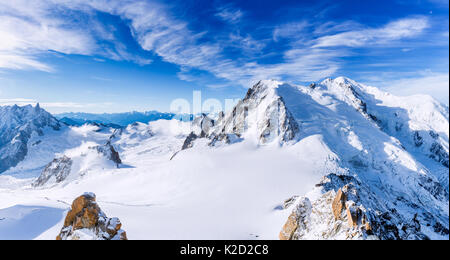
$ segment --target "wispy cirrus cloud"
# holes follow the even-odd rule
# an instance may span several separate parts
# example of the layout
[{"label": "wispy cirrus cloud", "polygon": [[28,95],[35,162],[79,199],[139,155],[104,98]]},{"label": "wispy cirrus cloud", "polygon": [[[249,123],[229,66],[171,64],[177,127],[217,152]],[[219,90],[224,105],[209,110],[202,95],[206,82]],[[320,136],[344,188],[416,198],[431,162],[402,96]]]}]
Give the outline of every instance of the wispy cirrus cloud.
[{"label": "wispy cirrus cloud", "polygon": [[[255,37],[250,33],[238,31],[227,32],[229,37],[207,37],[210,32],[193,30],[188,22],[173,15],[168,6],[160,2],[140,0],[131,1],[101,0],[55,0],[29,1],[19,0],[13,4],[0,0],[0,10],[6,9],[5,20],[0,20],[0,36],[8,40],[0,44],[0,67],[18,69],[32,68],[44,71],[52,71],[52,67],[41,62],[38,57],[48,50],[71,54],[96,55],[116,60],[128,60],[144,65],[152,61],[132,54],[116,37],[114,31],[97,21],[93,13],[100,12],[119,17],[129,25],[132,35],[142,49],[160,56],[162,60],[180,66],[181,70],[178,75],[181,79],[190,81],[195,80],[195,75],[190,74],[190,70],[200,70],[208,72],[218,78],[246,86],[262,78],[270,78],[300,81],[314,81],[337,72],[342,66],[342,58],[352,55],[351,48],[383,44],[402,39],[418,36],[429,27],[428,17],[411,17],[392,21],[377,27],[368,27],[353,21],[334,22],[301,20],[268,27],[265,37]],[[229,5],[216,9],[214,16],[230,24],[243,23],[244,11]],[[81,22],[92,26],[80,26],[80,22],[53,15],[55,10],[87,14],[87,20]],[[280,58],[270,62],[262,62],[260,58],[272,51],[270,47],[279,44],[280,39],[286,39],[290,44],[277,46],[276,53]],[[232,58],[227,51],[231,49],[236,54]],[[13,30],[11,24],[18,24]],[[105,47],[104,42],[110,43]]]},{"label": "wispy cirrus cloud", "polygon": [[371,45],[385,44],[391,41],[417,36],[430,26],[427,17],[419,17],[417,18],[406,18],[391,22],[380,28],[369,28],[358,30],[353,30],[331,35],[324,36],[317,39],[314,47],[333,47],[337,46],[356,47]]},{"label": "wispy cirrus cloud", "polygon": [[50,16],[46,8],[46,1],[0,1],[0,68],[15,69],[32,69],[50,72],[54,69],[39,60],[39,55],[46,53],[50,50],[68,54],[78,54],[87,55],[91,54],[95,44],[90,35],[83,30],[69,27],[67,23],[62,20]]},{"label": "wispy cirrus cloud", "polygon": [[273,41],[277,41],[282,38],[296,39],[300,37],[304,36],[308,34],[305,30],[310,24],[306,21],[299,21],[301,22],[297,22],[289,23],[277,26],[275,28],[273,31]]},{"label": "wispy cirrus cloud", "polygon": [[[197,33],[191,30],[186,22],[173,17],[164,5],[145,1],[135,1],[117,5],[109,5],[108,11],[130,21],[130,26],[138,42],[144,50],[151,51],[160,56],[164,61],[176,64],[182,67],[183,71],[178,74],[182,79],[193,80],[193,75],[188,75],[189,69],[204,70],[219,78],[228,80],[246,86],[262,78],[291,78],[295,77],[299,80],[315,80],[335,72],[338,68],[338,64],[333,60],[344,52],[326,52],[322,50],[290,49],[286,51],[283,61],[277,64],[262,64],[257,62],[254,57],[245,55],[238,59],[231,59],[223,51],[225,47],[233,47],[241,50],[261,50],[266,45],[263,41],[253,39],[250,35],[242,36],[238,34],[231,34],[227,40],[203,41],[204,33]],[[91,5],[94,9],[98,7]]]},{"label": "wispy cirrus cloud", "polygon": [[232,24],[236,23],[240,21],[244,14],[242,10],[228,6],[229,7],[220,7],[215,15],[217,17],[224,21]]},{"label": "wispy cirrus cloud", "polygon": [[391,75],[381,75],[377,77],[367,79],[370,83],[382,88],[391,93],[397,95],[405,96],[425,93],[434,97],[442,103],[449,105],[449,73],[441,72],[433,72],[428,70],[426,71],[418,71],[404,75],[395,74]]},{"label": "wispy cirrus cloud", "polygon": [[[340,24],[336,23],[323,26],[317,30],[316,34],[321,33],[340,32],[331,36],[320,36],[316,38],[314,31],[302,31],[308,27],[308,22],[289,23],[283,26],[275,27],[273,35],[277,39],[283,37],[298,39],[298,35],[310,39],[294,46],[289,47],[280,52],[282,56],[282,60],[276,63],[261,63],[252,56],[244,56],[237,59],[230,59],[223,51],[225,47],[233,47],[233,43],[221,41],[203,41],[204,33],[196,33],[191,30],[187,22],[179,20],[171,16],[165,6],[150,4],[146,2],[136,2],[129,5],[122,5],[114,11],[123,17],[131,20],[131,25],[138,41],[145,50],[153,51],[166,61],[179,65],[183,68],[182,79],[194,80],[192,75],[187,76],[189,68],[207,71],[217,77],[238,83],[246,86],[262,78],[291,79],[298,81],[313,81],[335,73],[340,67],[339,59],[349,56],[351,52],[347,50],[337,50],[327,47],[333,47],[342,45],[348,47],[361,46],[369,40],[381,42],[411,37],[417,35],[428,27],[428,20],[422,17],[402,19],[388,23],[380,28],[372,28],[360,29],[356,27],[357,31],[345,31],[353,28],[356,23],[351,21]],[[257,40],[234,35],[241,51],[247,49],[264,49],[267,39]],[[319,28],[316,24],[313,28]],[[365,38],[360,34],[366,34]]]},{"label": "wispy cirrus cloud", "polygon": [[[30,69],[51,72],[55,70],[52,66],[41,61],[42,56],[51,53],[90,55],[96,54],[110,59],[132,61],[142,65],[150,64],[151,60],[131,54],[124,45],[117,40],[112,30],[96,20],[95,15],[87,12],[86,4],[90,1],[38,0],[18,0],[14,1],[0,0],[0,68],[21,70]],[[110,42],[111,44],[105,46],[103,42]],[[91,1],[99,4],[99,1]],[[73,9],[68,7],[78,7]]]}]

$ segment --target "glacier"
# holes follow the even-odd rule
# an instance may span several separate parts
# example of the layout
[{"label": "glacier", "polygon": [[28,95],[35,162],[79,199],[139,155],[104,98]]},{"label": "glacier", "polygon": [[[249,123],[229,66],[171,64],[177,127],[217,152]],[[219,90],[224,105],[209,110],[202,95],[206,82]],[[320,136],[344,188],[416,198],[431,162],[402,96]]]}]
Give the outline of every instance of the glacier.
[{"label": "glacier", "polygon": [[[449,122],[448,107],[427,96],[398,97],[344,77],[339,77],[303,86],[272,80],[262,80],[249,89],[246,95],[232,110],[214,115],[201,114],[191,122],[160,120],[148,123],[134,123],[122,128],[91,124],[76,126],[62,123],[39,107],[0,107],[0,159],[3,171],[0,175],[0,215],[17,206],[53,208],[67,211],[72,200],[87,191],[94,192],[98,201],[107,212],[119,217],[126,227],[128,239],[279,239],[280,231],[289,239],[449,239]],[[32,238],[37,239],[54,239],[62,226],[63,219],[53,219],[55,225]],[[120,155],[120,165],[111,159],[111,153],[105,154],[91,147],[106,147]],[[338,194],[346,194],[342,204],[347,211],[332,211]],[[49,177],[47,168],[64,177],[58,181]],[[9,227],[4,219],[0,224],[0,234]]]}]

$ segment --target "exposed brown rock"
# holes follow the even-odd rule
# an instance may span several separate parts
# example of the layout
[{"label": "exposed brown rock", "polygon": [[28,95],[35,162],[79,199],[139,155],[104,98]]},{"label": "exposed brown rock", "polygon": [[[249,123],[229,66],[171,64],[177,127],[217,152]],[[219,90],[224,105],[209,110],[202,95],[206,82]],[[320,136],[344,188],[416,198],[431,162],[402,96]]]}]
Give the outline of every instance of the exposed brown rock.
[{"label": "exposed brown rock", "polygon": [[295,203],[299,196],[294,196],[290,198],[285,200],[283,203],[283,208],[286,209],[293,205]]},{"label": "exposed brown rock", "polygon": [[101,210],[96,201],[95,193],[86,193],[75,199],[70,210],[65,218],[64,225],[60,233],[56,238],[56,240],[78,240],[82,239],[83,234],[76,231],[79,230],[85,230],[92,239],[107,240],[127,240],[126,232],[121,229],[122,225],[118,218],[107,218],[105,214]]},{"label": "exposed brown rock", "polygon": [[74,230],[86,228],[93,228],[97,224],[100,211],[101,211],[95,200],[95,197],[86,194],[79,197],[74,201],[72,205],[72,210],[68,214],[65,221],[65,226],[71,226],[72,224]]},{"label": "exposed brown rock", "polygon": [[362,218],[362,224],[366,231],[368,232],[372,232],[372,227],[365,214],[364,214]]},{"label": "exposed brown rock", "polygon": [[359,208],[358,208],[354,206],[348,206],[346,210],[346,211],[348,222],[349,227],[356,227],[358,226],[359,212],[360,212]]},{"label": "exposed brown rock", "polygon": [[344,208],[345,208],[346,196],[342,189],[339,189],[337,193],[335,198],[332,203],[332,209],[335,220],[337,220],[341,218],[341,213]]},{"label": "exposed brown rock", "polygon": [[295,208],[292,212],[287,221],[283,227],[279,235],[279,240],[290,240],[295,239],[294,237],[297,231],[300,230],[306,229],[306,224],[308,220],[311,213],[312,208],[310,200],[306,197],[303,197]]},{"label": "exposed brown rock", "polygon": [[282,230],[279,235],[279,239],[282,240],[291,240],[292,237],[295,231],[297,230],[298,226],[297,215],[295,211],[293,212],[292,212],[287,221],[283,227]]}]

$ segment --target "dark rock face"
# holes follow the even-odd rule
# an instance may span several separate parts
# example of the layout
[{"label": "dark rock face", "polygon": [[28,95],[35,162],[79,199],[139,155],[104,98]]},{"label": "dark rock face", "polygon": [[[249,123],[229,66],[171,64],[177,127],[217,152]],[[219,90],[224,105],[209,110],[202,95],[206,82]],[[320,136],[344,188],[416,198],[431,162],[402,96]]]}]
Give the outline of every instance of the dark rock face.
[{"label": "dark rock face", "polygon": [[200,138],[204,138],[209,136],[215,125],[215,121],[207,116],[206,114],[202,114],[201,116],[195,118],[192,123],[194,129],[194,133],[200,137]]},{"label": "dark rock face", "polygon": [[[415,205],[406,197],[396,197],[397,202],[392,205],[380,200],[376,194],[372,193],[370,188],[366,187],[363,183],[359,182],[355,177],[330,174],[325,177],[317,186],[323,188],[323,192],[334,191],[338,192],[331,206],[336,218],[340,218],[340,214],[345,208],[349,226],[361,227],[366,235],[372,234],[383,240],[391,240],[427,239],[427,236],[422,232],[421,227],[426,226],[436,227],[437,232],[445,236],[448,232],[448,228],[445,227],[441,220],[432,216],[424,206]],[[433,182],[428,179],[424,179],[418,184],[440,200],[448,200],[448,195],[439,183]],[[410,208],[416,209],[415,215],[409,220],[406,214],[399,214],[394,205],[406,204]]]},{"label": "dark rock face", "polygon": [[419,132],[415,131],[413,137],[415,146],[418,147],[422,146],[423,144],[423,139],[420,135]]},{"label": "dark rock face", "polygon": [[185,150],[193,147],[193,143],[198,137],[195,133],[191,132],[186,138],[182,147],[182,150]]},{"label": "dark rock face", "polygon": [[235,134],[227,134],[221,133],[217,135],[216,134],[212,134],[209,138],[211,139],[211,143],[210,141],[209,146],[215,146],[217,142],[225,142],[226,144],[230,144],[239,140],[241,140],[241,138]]},{"label": "dark rock face", "polygon": [[75,199],[70,210],[65,218],[64,225],[56,239],[59,240],[78,240],[82,239],[99,240],[127,240],[126,232],[120,228],[123,226],[118,218],[108,218],[100,208],[97,203],[95,194],[91,193],[86,193]]},{"label": "dark rock face", "polygon": [[27,132],[21,131],[15,137],[11,142],[12,143],[7,144],[0,148],[0,173],[1,173],[9,169],[9,168],[17,166],[18,163],[24,159],[28,152],[28,148],[27,143],[30,136]]},{"label": "dark rock face", "polygon": [[[73,162],[72,158],[66,157],[68,156],[64,156],[59,158],[55,158],[52,162],[47,165],[38,178],[31,186],[36,187],[42,186],[48,183],[53,177],[56,183],[60,183],[64,181],[71,173]],[[122,162],[119,153],[116,151],[109,141],[104,145],[102,146],[88,147],[92,150],[104,156],[109,160],[115,163],[118,168]]]},{"label": "dark rock face", "polygon": [[435,143],[432,144],[430,150],[431,154],[429,157],[439,162],[444,166],[448,168],[449,168],[449,155],[445,150],[441,144],[435,142]]},{"label": "dark rock face", "polygon": [[[429,136],[433,139],[430,146],[426,147],[427,150],[429,148],[429,153],[428,157],[440,163],[444,166],[448,168],[449,168],[449,155],[444,148],[439,142],[438,137],[439,139],[439,134],[438,134],[433,131],[428,132]],[[418,147],[422,147],[424,144],[424,138],[418,131],[414,131],[413,134],[413,141],[415,146]]]},{"label": "dark rock face", "polygon": [[65,180],[70,173],[73,162],[69,157],[65,156],[62,156],[64,157],[54,159],[52,162],[47,165],[41,174],[38,178],[32,185],[32,186],[36,187],[41,186],[48,182],[50,178],[54,177],[56,183],[59,183]]},{"label": "dark rock face", "polygon": [[317,85],[316,83],[311,83],[309,86],[309,88],[314,89],[318,86]]},{"label": "dark rock face", "polygon": [[[293,140],[299,131],[300,128],[297,122],[287,107],[284,98],[275,93],[271,93],[270,86],[268,86],[263,82],[259,82],[249,89],[244,99],[237,104],[230,115],[220,122],[216,124],[221,127],[216,131],[216,135],[223,134],[233,134],[239,137],[248,129],[248,118],[250,114],[260,110],[264,116],[261,118],[257,118],[257,122],[252,122],[257,125],[257,129],[261,143],[267,143],[278,137],[281,142],[287,142]],[[270,101],[263,106],[260,103]]]},{"label": "dark rock face", "polygon": [[105,145],[101,146],[97,146],[92,148],[93,149],[98,150],[96,151],[102,154],[108,159],[116,163],[116,164],[118,168],[121,163],[122,165],[122,162],[119,154],[111,144],[111,143],[109,140]]},{"label": "dark rock face", "polygon": [[[209,145],[213,146],[218,142],[224,142],[228,144],[240,139],[242,135],[248,128],[248,114],[254,110],[261,109],[265,111],[265,116],[255,123],[258,125],[259,137],[261,143],[267,143],[279,136],[281,142],[286,142],[294,139],[299,130],[299,126],[295,119],[287,108],[283,99],[281,96],[275,96],[272,101],[267,107],[260,107],[259,105],[266,96],[269,87],[262,82],[259,82],[250,89],[249,89],[244,99],[239,102],[227,116],[224,112],[220,112],[217,120],[213,120],[205,114],[195,118],[192,123],[193,131],[186,137],[181,150],[192,148],[194,141],[199,138],[207,138],[211,140]],[[171,161],[177,154],[178,152],[171,157]]]}]

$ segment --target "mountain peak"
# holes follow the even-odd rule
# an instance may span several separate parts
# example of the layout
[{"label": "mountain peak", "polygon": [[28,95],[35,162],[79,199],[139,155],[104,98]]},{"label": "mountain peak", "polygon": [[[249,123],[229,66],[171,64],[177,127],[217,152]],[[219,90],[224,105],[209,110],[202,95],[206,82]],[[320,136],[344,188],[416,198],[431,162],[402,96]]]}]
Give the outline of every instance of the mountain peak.
[{"label": "mountain peak", "polygon": [[58,120],[49,113],[37,105],[34,107],[30,105],[24,106],[0,106],[0,173],[8,169],[17,165],[17,163],[24,159],[28,152],[28,141],[34,132],[40,135],[44,135],[44,129],[49,128],[55,130],[59,130],[61,126]]},{"label": "mountain peak", "polygon": [[292,86],[275,80],[261,80],[249,89],[244,99],[238,102],[231,112],[221,116],[217,121],[211,120],[205,115],[196,118],[193,123],[202,130],[200,134],[193,132],[201,137],[207,137],[214,140],[221,140],[226,139],[232,136],[240,137],[244,135],[256,136],[259,143],[264,144],[277,140],[281,143],[293,140],[299,130],[299,125],[287,107],[283,97],[285,93],[290,93],[285,89],[295,89]]}]

